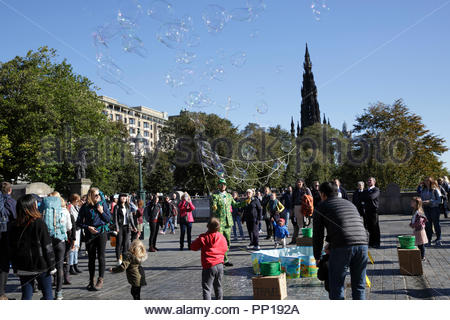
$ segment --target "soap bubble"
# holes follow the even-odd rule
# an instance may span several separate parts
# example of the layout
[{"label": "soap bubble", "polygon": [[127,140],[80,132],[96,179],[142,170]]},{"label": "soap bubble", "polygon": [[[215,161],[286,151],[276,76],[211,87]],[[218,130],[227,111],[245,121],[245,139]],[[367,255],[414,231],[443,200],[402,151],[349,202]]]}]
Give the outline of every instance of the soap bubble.
[{"label": "soap bubble", "polygon": [[329,8],[327,4],[327,0],[314,0],[311,5],[312,12],[316,20],[319,21],[327,14],[328,14],[330,9]]},{"label": "soap bubble", "polygon": [[160,28],[157,34],[157,39],[163,44],[169,48],[174,49],[179,48],[184,40],[186,35],[184,30],[180,23],[164,23]]},{"label": "soap bubble", "polygon": [[275,68],[275,73],[279,75],[283,73],[285,69],[286,68],[282,65],[277,65]]},{"label": "soap bubble", "polygon": [[205,64],[206,64],[206,70],[203,75],[208,79],[210,80],[214,80],[223,81],[225,77],[225,70],[223,65],[219,63],[218,63],[213,59],[208,59]]},{"label": "soap bubble", "polygon": [[193,62],[197,56],[196,53],[192,52],[184,51],[184,50],[180,52],[179,52],[176,57],[176,62],[180,64],[189,64]]},{"label": "soap bubble", "polygon": [[235,177],[239,180],[243,180],[247,179],[248,173],[245,169],[241,168],[235,168],[235,169],[233,173],[234,177]]},{"label": "soap bubble", "polygon": [[230,19],[241,22],[250,21],[251,17],[251,12],[250,14],[249,8],[234,8],[236,9],[232,9],[230,13]]},{"label": "soap bubble", "polygon": [[283,152],[287,153],[291,151],[292,149],[293,144],[291,140],[291,139],[286,138],[281,141],[280,148]]},{"label": "soap bubble", "polygon": [[112,58],[108,55],[101,53],[97,54],[97,72],[100,77],[105,81],[112,84],[117,84],[123,79],[124,75],[122,69],[116,65]]},{"label": "soap bubble", "polygon": [[134,53],[144,58],[147,57],[148,53],[147,49],[144,46],[144,44],[141,39],[136,36],[133,32],[127,32],[122,34],[122,47],[125,52]]},{"label": "soap bubble", "polygon": [[176,166],[175,165],[171,165],[169,169],[172,174],[176,169]]},{"label": "soap bubble", "polygon": [[208,107],[212,105],[213,103],[212,99],[210,98],[208,94],[202,91],[190,91],[188,95],[185,100],[185,103],[188,108],[192,108],[203,109]]},{"label": "soap bubble", "polygon": [[92,35],[93,37],[94,45],[97,47],[101,45],[107,47],[109,47],[109,42],[121,33],[121,28],[118,22],[116,21],[112,21],[114,22],[107,23],[101,26],[98,26],[96,30]]},{"label": "soap bubble", "polygon": [[264,0],[247,0],[247,7],[248,9],[252,20],[256,19],[261,13],[263,13],[266,8],[266,4],[265,4]]},{"label": "soap bubble", "polygon": [[172,4],[164,0],[156,0],[151,3],[149,8],[147,11],[147,15],[151,17],[153,19],[157,20],[161,22],[166,22],[173,21],[174,19],[173,12],[173,8]]},{"label": "soap bubble", "polygon": [[259,114],[265,114],[267,113],[269,108],[267,102],[265,100],[261,100],[257,102],[255,106],[256,110]]},{"label": "soap bubble", "polygon": [[228,113],[230,111],[234,110],[239,109],[240,105],[240,103],[235,101],[231,100],[231,97],[228,97],[227,101],[227,105],[225,107],[226,112]]},{"label": "soap bubble", "polygon": [[185,43],[187,47],[198,47],[200,43],[201,40],[199,35],[194,33],[190,33],[185,36]]},{"label": "soap bubble", "polygon": [[263,96],[265,95],[265,91],[266,91],[265,87],[261,86],[259,87],[257,87],[256,90],[256,95],[259,96]]},{"label": "soap bubble", "polygon": [[256,149],[251,145],[249,144],[244,144],[241,148],[241,154],[244,160],[251,161],[249,160],[254,160],[257,153]]},{"label": "soap bubble", "polygon": [[209,32],[213,33],[217,33],[222,31],[229,19],[229,17],[225,9],[218,5],[209,5],[204,8],[202,14],[202,18],[207,27]]},{"label": "soap bubble", "polygon": [[232,55],[230,59],[232,65],[238,68],[242,68],[245,64],[247,61],[247,56],[246,52],[241,51]]},{"label": "soap bubble", "polygon": [[126,28],[135,27],[138,20],[143,14],[143,9],[141,4],[136,0],[120,0],[117,12],[117,19],[121,26]]},{"label": "soap bubble", "polygon": [[165,83],[168,85],[172,88],[174,88],[186,86],[190,85],[193,81],[193,79],[195,74],[193,70],[189,68],[177,68],[172,70],[171,70],[166,74],[165,79]]},{"label": "soap bubble", "polygon": [[249,35],[250,38],[254,39],[258,37],[259,37],[260,33],[261,32],[257,29],[253,30],[252,30]]}]

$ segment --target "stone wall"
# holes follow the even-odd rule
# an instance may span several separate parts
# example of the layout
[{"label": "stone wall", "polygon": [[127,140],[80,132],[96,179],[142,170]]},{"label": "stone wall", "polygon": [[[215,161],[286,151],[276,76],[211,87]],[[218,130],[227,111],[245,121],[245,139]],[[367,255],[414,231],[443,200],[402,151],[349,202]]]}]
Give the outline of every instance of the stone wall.
[{"label": "stone wall", "polygon": [[35,182],[37,183],[23,184],[13,185],[12,188],[12,197],[17,200],[18,199],[22,196],[26,194],[36,194],[42,197],[46,196],[50,193],[54,191],[54,189],[47,185],[47,184],[39,182]]}]

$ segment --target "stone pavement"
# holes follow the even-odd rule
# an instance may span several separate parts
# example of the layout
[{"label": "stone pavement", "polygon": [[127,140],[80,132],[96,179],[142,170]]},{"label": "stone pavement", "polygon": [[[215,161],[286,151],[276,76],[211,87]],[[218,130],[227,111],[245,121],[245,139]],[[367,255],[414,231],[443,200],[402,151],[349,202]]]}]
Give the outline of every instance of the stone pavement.
[{"label": "stone pavement", "polygon": [[[408,225],[410,217],[402,215],[379,216],[382,236],[382,248],[369,250],[375,261],[374,265],[368,264],[367,273],[372,283],[372,288],[366,290],[367,298],[372,300],[415,299],[450,299],[450,219],[441,220],[443,246],[438,248],[434,246],[426,248],[427,261],[423,264],[424,276],[400,276],[396,249],[398,235],[412,234]],[[148,285],[142,288],[141,299],[171,300],[192,299],[202,299],[201,290],[201,275],[200,252],[179,251],[179,234],[173,235],[159,235],[157,244],[160,251],[155,253],[149,253],[149,259],[143,264],[145,271]],[[232,241],[230,259],[234,263],[233,267],[225,268],[225,274],[223,283],[225,299],[253,299],[252,281],[253,274],[249,253],[245,248],[249,240]],[[125,274],[112,274],[106,271],[104,290],[97,292],[89,292],[85,288],[88,283],[87,256],[81,256],[79,263],[83,271],[81,275],[71,276],[72,284],[63,286],[64,299],[114,299],[118,300],[131,299],[130,290]],[[321,282],[316,279],[296,279],[288,281],[288,299],[313,300],[327,300],[328,296]],[[7,295],[12,298],[20,299],[20,288],[18,278],[10,274],[7,287]],[[106,258],[107,269],[116,264],[114,250],[108,244]],[[206,223],[200,222],[193,225],[193,239],[206,230]],[[262,249],[274,248],[269,240],[261,240]],[[349,287],[346,291],[346,298],[351,300],[351,290]],[[41,292],[34,294],[33,299],[40,299]],[[347,276],[347,282],[351,281]]]}]

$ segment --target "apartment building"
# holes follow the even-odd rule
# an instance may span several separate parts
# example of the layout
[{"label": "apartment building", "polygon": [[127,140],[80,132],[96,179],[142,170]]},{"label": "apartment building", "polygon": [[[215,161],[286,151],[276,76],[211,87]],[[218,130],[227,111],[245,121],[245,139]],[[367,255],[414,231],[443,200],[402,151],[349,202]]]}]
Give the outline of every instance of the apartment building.
[{"label": "apartment building", "polygon": [[159,140],[161,131],[168,120],[168,113],[154,110],[144,106],[131,107],[121,103],[112,98],[104,96],[100,96],[99,99],[105,106],[103,113],[112,121],[120,121],[125,124],[131,138],[135,138],[139,129],[145,140],[144,143],[147,152],[154,150]]}]

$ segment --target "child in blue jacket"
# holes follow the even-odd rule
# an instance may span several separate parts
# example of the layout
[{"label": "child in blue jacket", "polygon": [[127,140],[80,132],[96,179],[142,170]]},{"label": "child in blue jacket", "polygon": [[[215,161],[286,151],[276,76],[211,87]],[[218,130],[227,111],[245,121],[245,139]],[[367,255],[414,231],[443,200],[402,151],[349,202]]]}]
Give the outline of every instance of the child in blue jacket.
[{"label": "child in blue jacket", "polygon": [[274,242],[275,248],[278,248],[278,245],[282,245],[283,248],[286,248],[286,239],[289,235],[289,232],[287,226],[285,226],[285,219],[281,218],[278,220],[278,224],[272,217],[272,221],[274,228],[275,239]]}]

